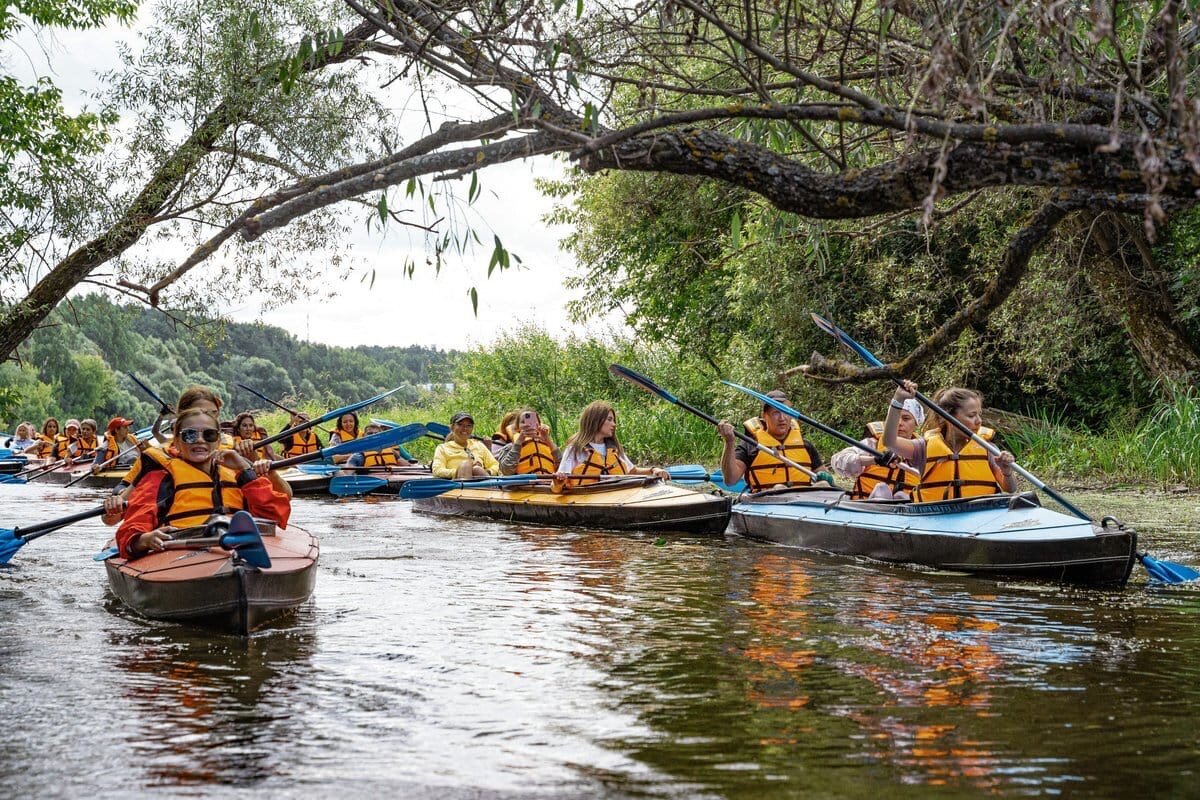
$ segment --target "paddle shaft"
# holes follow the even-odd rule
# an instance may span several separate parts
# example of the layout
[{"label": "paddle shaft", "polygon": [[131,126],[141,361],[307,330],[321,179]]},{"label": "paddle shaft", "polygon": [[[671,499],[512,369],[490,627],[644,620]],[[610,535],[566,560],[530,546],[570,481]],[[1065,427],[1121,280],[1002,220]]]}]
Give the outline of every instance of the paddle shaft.
[{"label": "paddle shaft", "polygon": [[[756,439],[734,429],[734,435],[742,442],[774,457],[791,467],[798,469],[815,481],[821,480],[814,471],[788,458],[774,449],[759,443]],[[715,426],[720,426],[720,421],[700,410],[672,396],[669,400],[685,410]]]},{"label": "paddle shaft", "polygon": [[[284,430],[278,434],[269,437],[256,443],[256,447],[263,447],[289,437],[293,434],[316,426],[320,424],[340,417],[346,413],[357,410],[385,398],[398,391],[401,387],[397,387],[389,391],[355,404],[328,412],[318,418]],[[301,462],[291,461],[290,463],[303,463]]]},{"label": "paddle shaft", "polygon": [[[299,415],[298,411],[280,403],[274,400],[252,388],[244,384],[238,383],[235,385],[253,394],[268,403],[294,416]],[[329,434],[332,432],[324,428],[320,428],[324,433]]]},{"label": "paddle shaft", "polygon": [[[994,457],[1000,454],[999,448],[981,437],[925,395],[918,391],[915,398],[977,444]],[[835,337],[840,342],[847,346],[872,366],[881,368],[885,366],[877,357],[839,328],[819,315],[813,314],[813,318],[821,329]],[[1014,463],[1012,469],[1037,488],[1044,491],[1064,507],[1077,516],[1094,524],[1096,521],[1057,492],[1018,464]],[[892,373],[891,378],[897,386],[903,387],[903,379]]]},{"label": "paddle shaft", "polygon": [[151,398],[160,405],[161,412],[165,414],[169,414],[174,412],[174,407],[167,403],[135,375],[131,372],[125,373]]},{"label": "paddle shaft", "polygon": [[29,541],[35,539],[76,522],[95,517],[102,516],[105,512],[104,505],[68,516],[16,529],[13,532],[14,536]]},{"label": "paddle shaft", "polygon": [[[399,437],[393,435],[394,431],[390,431],[360,438],[312,452],[295,456],[278,461],[272,463],[272,469],[276,470],[311,461],[321,460],[328,457],[366,450],[385,449],[399,444]],[[405,431],[400,431],[400,436],[404,435]]]}]

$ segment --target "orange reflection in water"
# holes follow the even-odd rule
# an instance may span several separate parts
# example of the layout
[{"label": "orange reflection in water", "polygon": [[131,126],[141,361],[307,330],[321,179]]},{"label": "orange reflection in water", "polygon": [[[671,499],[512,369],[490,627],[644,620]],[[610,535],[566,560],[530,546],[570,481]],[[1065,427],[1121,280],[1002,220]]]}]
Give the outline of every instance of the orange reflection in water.
[{"label": "orange reflection in water", "polygon": [[[868,680],[887,695],[882,707],[973,710],[975,717],[990,717],[994,674],[1004,663],[987,641],[1000,624],[968,615],[940,612],[907,617],[891,605],[896,600],[890,591],[871,595],[872,600],[859,609],[860,618],[879,635],[864,639],[870,648],[886,657],[883,661],[847,664],[845,670]],[[879,745],[872,756],[915,771],[906,780],[931,785],[968,785],[977,789],[996,790],[1002,785],[994,770],[998,757],[987,742],[977,741],[959,730],[959,722],[914,723],[893,714],[881,715],[857,711],[850,714]]]},{"label": "orange reflection in water", "polygon": [[747,698],[756,705],[767,708],[798,709],[809,704],[809,696],[798,693],[799,673],[815,661],[815,650],[796,648],[793,643],[807,633],[809,614],[803,602],[811,595],[811,578],[804,570],[800,561],[776,554],[766,554],[753,564],[749,592],[754,605],[746,614],[755,643],[741,650],[741,655],[759,666],[748,674]]}]

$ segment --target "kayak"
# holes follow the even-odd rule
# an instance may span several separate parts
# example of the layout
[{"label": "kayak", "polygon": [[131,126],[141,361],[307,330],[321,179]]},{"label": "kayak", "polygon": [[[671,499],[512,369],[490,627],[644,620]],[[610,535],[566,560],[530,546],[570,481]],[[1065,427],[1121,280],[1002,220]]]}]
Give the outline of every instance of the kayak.
[{"label": "kayak", "polygon": [[294,495],[327,494],[332,471],[318,472],[303,470],[296,467],[292,467],[278,473],[290,486]]},{"label": "kayak", "polygon": [[122,481],[129,471],[130,467],[123,467],[118,469],[104,469],[97,473],[91,474],[89,469],[89,475],[74,485],[86,488],[106,489],[114,487]]},{"label": "kayak", "polygon": [[256,519],[272,566],[262,569],[250,566],[235,557],[233,552],[214,547],[191,550],[166,550],[131,560],[114,557],[104,561],[111,591],[130,609],[148,618],[193,623],[239,635],[247,635],[256,629],[293,611],[310,597],[315,585],[319,546],[315,537],[300,528],[275,528],[272,523]]},{"label": "kayak", "polygon": [[571,488],[556,494],[549,483],[517,484],[510,487],[456,489],[431,497],[413,499],[414,510],[431,514],[488,518],[493,520],[550,526],[637,531],[673,531],[714,534],[723,534],[728,523],[731,498],[717,493],[703,493],[666,483],[657,478],[634,476],[628,478]]},{"label": "kayak", "polygon": [[345,470],[334,475],[330,482],[329,492],[338,496],[347,496],[369,494],[397,494],[405,483],[412,480],[432,478],[432,472],[428,466],[414,464],[409,465],[375,468],[359,468],[355,470]]},{"label": "kayak", "polygon": [[731,509],[731,531],[745,536],[794,547],[990,576],[1013,576],[1097,586],[1123,586],[1136,559],[1136,533],[1109,517],[1099,524],[1041,507],[1036,494],[992,495],[961,500],[920,503],[889,501],[852,501],[842,491],[819,488],[792,488],[742,495]]},{"label": "kayak", "polygon": [[396,494],[404,483],[412,479],[430,478],[432,474],[428,466],[410,465],[376,468],[357,468],[345,469],[330,465],[317,465],[329,467],[323,470],[296,468],[291,468],[279,473],[288,483],[295,495],[329,494],[331,480],[336,476],[343,484],[360,478],[365,490],[360,492],[347,491],[341,494],[369,493],[376,494]]}]

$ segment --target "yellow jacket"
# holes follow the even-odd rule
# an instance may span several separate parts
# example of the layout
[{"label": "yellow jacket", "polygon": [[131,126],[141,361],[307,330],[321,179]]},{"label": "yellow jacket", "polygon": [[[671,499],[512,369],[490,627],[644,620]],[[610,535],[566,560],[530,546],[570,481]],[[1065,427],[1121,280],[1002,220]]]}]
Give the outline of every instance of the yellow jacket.
[{"label": "yellow jacket", "polygon": [[490,475],[500,475],[499,463],[485,444],[470,438],[465,448],[452,440],[446,441],[436,447],[432,464],[432,472],[435,477],[447,479],[455,479],[459,465],[469,457],[486,470]]}]

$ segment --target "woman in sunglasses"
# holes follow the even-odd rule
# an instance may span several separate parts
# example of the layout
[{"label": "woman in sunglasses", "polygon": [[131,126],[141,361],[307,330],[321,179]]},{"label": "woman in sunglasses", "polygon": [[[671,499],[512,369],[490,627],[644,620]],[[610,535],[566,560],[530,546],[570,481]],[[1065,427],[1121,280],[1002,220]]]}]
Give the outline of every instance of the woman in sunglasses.
[{"label": "woman in sunglasses", "polygon": [[290,512],[290,500],[282,479],[270,470],[271,462],[265,458],[250,462],[236,451],[218,448],[221,434],[217,421],[206,411],[193,409],[181,413],[174,423],[174,443],[180,455],[169,460],[161,469],[146,473],[130,493],[122,523],[115,536],[122,557],[133,558],[161,549],[174,531],[205,524],[211,516],[229,514],[242,509],[286,527]]}]

